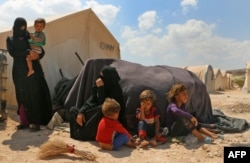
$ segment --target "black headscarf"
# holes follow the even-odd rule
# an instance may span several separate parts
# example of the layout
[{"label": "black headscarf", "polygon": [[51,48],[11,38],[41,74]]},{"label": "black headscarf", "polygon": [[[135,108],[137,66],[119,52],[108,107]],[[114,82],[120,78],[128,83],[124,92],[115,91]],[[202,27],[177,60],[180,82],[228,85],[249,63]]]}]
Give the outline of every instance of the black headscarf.
[{"label": "black headscarf", "polygon": [[104,66],[101,71],[100,79],[101,78],[103,80],[105,88],[107,87],[111,87],[115,85],[119,84],[120,77],[117,72],[116,69],[116,68],[108,66]]},{"label": "black headscarf", "polygon": [[[16,37],[26,37],[28,33],[27,30],[27,23],[25,19],[21,17],[19,17],[15,19],[13,27],[13,36]],[[22,27],[23,26],[26,28],[22,29]]]}]

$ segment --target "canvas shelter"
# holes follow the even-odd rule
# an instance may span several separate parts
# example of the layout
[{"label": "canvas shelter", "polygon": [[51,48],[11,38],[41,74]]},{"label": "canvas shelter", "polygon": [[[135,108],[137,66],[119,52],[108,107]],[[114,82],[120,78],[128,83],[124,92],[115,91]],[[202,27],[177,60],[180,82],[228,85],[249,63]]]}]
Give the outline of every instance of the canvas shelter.
[{"label": "canvas shelter", "polygon": [[244,91],[247,93],[249,93],[250,91],[250,61],[247,62],[246,72],[244,85],[242,89]]},{"label": "canvas shelter", "polygon": [[[61,76],[58,69],[61,69],[65,77],[70,78],[76,77],[81,69],[82,65],[81,63],[75,54],[76,51],[83,61],[90,58],[111,58],[120,59],[120,54],[119,43],[91,9],[87,9],[81,11],[64,15],[45,18],[46,22],[47,22],[45,30],[46,35],[45,56],[41,61],[50,90],[52,94],[57,83],[61,80]],[[13,61],[9,54],[7,57],[8,67],[7,102],[8,106],[16,106],[15,93],[14,86],[12,80],[12,63]],[[6,37],[12,35],[12,27],[5,30],[0,31],[0,49],[6,49]],[[33,22],[28,22],[28,30],[33,33]]]},{"label": "canvas shelter", "polygon": [[232,87],[231,75],[229,72],[228,74],[226,70],[221,70],[222,78],[222,85],[224,86],[222,86],[224,90],[227,89],[233,88]]},{"label": "canvas shelter", "polygon": [[69,93],[65,102],[65,108],[69,110],[72,106],[81,107],[85,101],[90,95],[93,84],[97,78],[101,70],[104,65],[108,65],[115,67],[121,79],[120,82],[123,91],[124,99],[125,117],[127,121],[127,126],[130,131],[134,131],[137,130],[137,122],[135,118],[136,109],[140,103],[139,99],[139,95],[143,90],[148,89],[154,91],[157,97],[155,105],[158,108],[161,115],[161,124],[164,125],[165,111],[168,104],[167,98],[167,94],[174,83],[184,83],[188,88],[189,100],[186,106],[188,111],[197,117],[200,122],[206,123],[210,123],[213,121],[212,114],[212,108],[210,98],[205,85],[195,74],[188,70],[182,68],[172,67],[164,65],[152,66],[144,66],[140,64],[126,61],[122,60],[112,59],[88,59],[86,63],[82,68],[72,88]]},{"label": "canvas shelter", "polygon": [[214,83],[215,89],[216,90],[223,90],[224,89],[223,86],[223,80],[221,70],[219,68],[215,68],[213,69],[214,73],[214,81],[215,85]]},{"label": "canvas shelter", "polygon": [[206,85],[207,89],[208,92],[210,93],[214,91],[215,91],[214,74],[213,67],[210,65],[201,65],[197,66],[190,66],[183,68],[186,69],[196,74],[201,81]]}]

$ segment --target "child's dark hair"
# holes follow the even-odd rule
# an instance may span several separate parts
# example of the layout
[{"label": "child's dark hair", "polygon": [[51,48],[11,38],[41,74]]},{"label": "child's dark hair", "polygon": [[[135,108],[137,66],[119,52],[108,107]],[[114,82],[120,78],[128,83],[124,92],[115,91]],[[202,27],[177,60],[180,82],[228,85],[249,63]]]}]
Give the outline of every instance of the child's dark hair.
[{"label": "child's dark hair", "polygon": [[115,113],[119,113],[121,109],[120,106],[120,104],[114,99],[110,98],[106,98],[103,104],[102,105],[102,112],[105,117],[109,117],[113,115]]},{"label": "child's dark hair", "polygon": [[186,87],[184,84],[179,83],[174,85],[173,85],[170,90],[168,94],[167,95],[167,99],[169,103],[171,102],[175,102],[176,101],[175,96],[179,94],[181,92],[188,89]]},{"label": "child's dark hair", "polygon": [[46,22],[44,18],[37,18],[36,20],[35,18],[34,24],[40,23],[44,24],[45,27],[46,23]]},{"label": "child's dark hair", "polygon": [[153,101],[151,102],[154,104],[156,100],[156,96],[153,91],[149,90],[146,90],[142,91],[139,97],[140,101],[141,102],[147,100]]}]

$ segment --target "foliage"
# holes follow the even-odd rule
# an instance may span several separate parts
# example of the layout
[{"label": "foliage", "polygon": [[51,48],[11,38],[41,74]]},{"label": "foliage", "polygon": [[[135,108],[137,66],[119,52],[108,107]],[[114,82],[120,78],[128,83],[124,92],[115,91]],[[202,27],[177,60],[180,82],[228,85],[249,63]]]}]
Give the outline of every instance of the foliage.
[{"label": "foliage", "polygon": [[231,78],[233,83],[237,84],[238,86],[242,88],[244,85],[245,79],[245,75],[241,75],[237,76],[234,76]]}]

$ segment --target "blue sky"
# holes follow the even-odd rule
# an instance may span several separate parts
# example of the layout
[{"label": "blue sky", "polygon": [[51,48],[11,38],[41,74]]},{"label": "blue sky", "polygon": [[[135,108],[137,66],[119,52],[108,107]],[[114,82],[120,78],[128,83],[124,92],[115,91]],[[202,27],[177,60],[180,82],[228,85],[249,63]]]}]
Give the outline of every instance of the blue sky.
[{"label": "blue sky", "polygon": [[225,70],[245,68],[248,61],[250,61],[250,1],[248,0],[157,0],[62,0],[0,0],[0,28],[11,27],[15,18],[20,16],[24,17],[28,21],[32,21],[38,17],[47,17],[80,10],[90,8],[94,11],[118,41],[120,43],[121,55],[121,59],[146,65],[192,66],[209,64],[213,67]]}]

